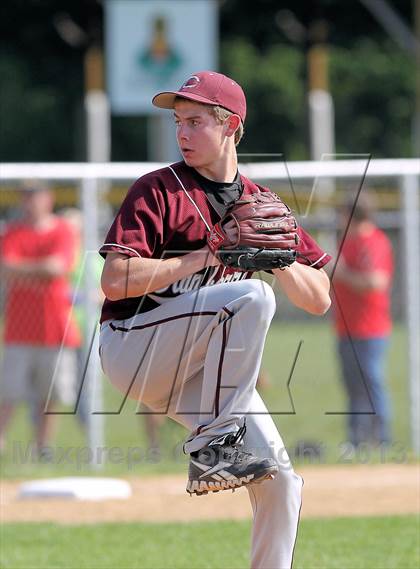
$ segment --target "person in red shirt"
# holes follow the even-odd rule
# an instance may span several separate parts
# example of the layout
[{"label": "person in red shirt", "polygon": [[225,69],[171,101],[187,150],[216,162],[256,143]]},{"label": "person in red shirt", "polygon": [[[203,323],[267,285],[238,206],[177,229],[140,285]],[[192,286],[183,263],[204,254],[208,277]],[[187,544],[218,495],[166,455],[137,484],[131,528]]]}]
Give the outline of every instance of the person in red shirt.
[{"label": "person in red shirt", "polygon": [[52,434],[54,415],[44,413],[58,397],[63,403],[70,404],[74,403],[75,371],[75,348],[80,345],[79,331],[71,319],[71,296],[68,276],[75,259],[75,243],[73,230],[66,221],[53,214],[53,196],[49,189],[43,185],[33,182],[22,189],[22,218],[6,226],[1,242],[1,272],[6,284],[6,293],[4,313],[4,356],[2,364],[0,382],[0,446],[5,446],[5,433],[18,403],[27,400],[32,410],[37,448],[41,455]]},{"label": "person in red shirt", "polygon": [[338,351],[342,374],[349,401],[348,430],[348,441],[355,446],[369,441],[386,444],[390,443],[390,403],[384,375],[385,362],[392,324],[390,309],[391,300],[390,296],[393,271],[393,256],[391,243],[386,235],[374,224],[372,201],[365,195],[360,195],[355,208],[351,203],[343,208],[341,219],[343,230],[351,219],[334,276],[334,304],[335,326],[338,337]]}]

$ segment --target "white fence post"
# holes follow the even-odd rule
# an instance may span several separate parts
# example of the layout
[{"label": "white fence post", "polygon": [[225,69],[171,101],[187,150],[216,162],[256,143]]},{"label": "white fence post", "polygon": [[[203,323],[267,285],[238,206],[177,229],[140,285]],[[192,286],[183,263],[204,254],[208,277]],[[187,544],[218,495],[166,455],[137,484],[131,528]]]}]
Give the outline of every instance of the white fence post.
[{"label": "white fence post", "polygon": [[84,222],[83,227],[85,257],[84,276],[85,293],[84,302],[86,325],[86,332],[84,340],[84,353],[86,374],[84,380],[84,390],[87,395],[88,421],[87,427],[88,433],[88,441],[91,452],[91,466],[96,469],[103,466],[102,461],[98,462],[94,460],[98,455],[98,447],[103,446],[104,431],[103,414],[94,414],[95,410],[103,410],[102,400],[103,400],[98,348],[99,331],[98,326],[98,286],[95,267],[96,263],[95,257],[98,247],[98,188],[99,182],[97,178],[83,178],[81,186],[81,201]]},{"label": "white fence post", "polygon": [[408,361],[409,383],[412,446],[416,455],[420,455],[420,258],[419,187],[419,177],[415,175],[406,175],[401,178],[401,183],[403,203],[403,232],[405,256],[404,255],[405,269],[406,301],[406,315],[408,342]]}]

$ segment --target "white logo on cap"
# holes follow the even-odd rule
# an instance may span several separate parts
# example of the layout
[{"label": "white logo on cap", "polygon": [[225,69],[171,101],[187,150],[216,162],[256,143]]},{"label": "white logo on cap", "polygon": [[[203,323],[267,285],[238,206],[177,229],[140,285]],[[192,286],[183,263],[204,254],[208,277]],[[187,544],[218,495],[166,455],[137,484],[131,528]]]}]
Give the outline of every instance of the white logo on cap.
[{"label": "white logo on cap", "polygon": [[193,88],[197,86],[200,81],[200,78],[197,76],[193,75],[182,85],[182,89],[187,88]]}]

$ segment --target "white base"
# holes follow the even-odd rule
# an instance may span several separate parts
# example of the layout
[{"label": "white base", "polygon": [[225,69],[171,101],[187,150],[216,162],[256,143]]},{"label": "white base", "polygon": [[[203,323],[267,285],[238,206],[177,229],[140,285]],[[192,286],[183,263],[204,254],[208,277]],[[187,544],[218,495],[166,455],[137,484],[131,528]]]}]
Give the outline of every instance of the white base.
[{"label": "white base", "polygon": [[41,499],[45,498],[66,499],[89,500],[128,499],[132,494],[131,488],[128,482],[121,480],[109,478],[83,477],[66,477],[64,478],[37,480],[24,483],[20,486],[18,498],[23,499]]}]

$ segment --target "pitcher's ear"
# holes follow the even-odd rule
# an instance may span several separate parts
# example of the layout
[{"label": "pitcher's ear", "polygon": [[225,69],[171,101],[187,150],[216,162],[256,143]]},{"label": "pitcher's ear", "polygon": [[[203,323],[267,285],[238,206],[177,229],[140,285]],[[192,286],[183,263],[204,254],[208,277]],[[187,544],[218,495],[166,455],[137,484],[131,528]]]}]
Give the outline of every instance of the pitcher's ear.
[{"label": "pitcher's ear", "polygon": [[229,136],[234,136],[234,135],[236,131],[239,127],[241,122],[239,115],[233,114],[231,115],[230,115],[226,121],[227,128],[226,135]]}]

